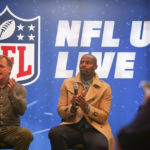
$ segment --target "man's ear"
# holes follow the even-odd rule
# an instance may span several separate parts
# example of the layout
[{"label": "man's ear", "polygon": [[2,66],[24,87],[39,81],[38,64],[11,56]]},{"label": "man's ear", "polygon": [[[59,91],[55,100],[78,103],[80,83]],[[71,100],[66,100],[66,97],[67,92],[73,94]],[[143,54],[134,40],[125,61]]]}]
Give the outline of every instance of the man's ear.
[{"label": "man's ear", "polygon": [[98,65],[95,65],[95,71],[97,69]]},{"label": "man's ear", "polygon": [[9,74],[11,74],[12,68],[10,67],[7,69],[9,70]]}]

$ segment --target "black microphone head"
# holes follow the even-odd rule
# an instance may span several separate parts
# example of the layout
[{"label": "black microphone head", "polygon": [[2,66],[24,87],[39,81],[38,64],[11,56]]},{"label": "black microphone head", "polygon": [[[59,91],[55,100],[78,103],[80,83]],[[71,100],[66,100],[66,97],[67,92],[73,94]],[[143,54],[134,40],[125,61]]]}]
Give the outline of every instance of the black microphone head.
[{"label": "black microphone head", "polygon": [[76,82],[75,81],[73,85],[74,91],[74,95],[78,95],[78,83]]}]

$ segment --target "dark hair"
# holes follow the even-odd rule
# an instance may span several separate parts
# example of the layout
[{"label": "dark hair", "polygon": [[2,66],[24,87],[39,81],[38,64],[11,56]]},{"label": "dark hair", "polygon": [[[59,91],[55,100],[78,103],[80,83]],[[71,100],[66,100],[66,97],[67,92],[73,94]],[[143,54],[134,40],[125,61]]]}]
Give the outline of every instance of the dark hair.
[{"label": "dark hair", "polygon": [[13,64],[12,66],[12,61],[11,60],[8,56],[2,55],[0,55],[0,59],[4,59],[2,58],[6,59],[8,66],[12,68]]}]

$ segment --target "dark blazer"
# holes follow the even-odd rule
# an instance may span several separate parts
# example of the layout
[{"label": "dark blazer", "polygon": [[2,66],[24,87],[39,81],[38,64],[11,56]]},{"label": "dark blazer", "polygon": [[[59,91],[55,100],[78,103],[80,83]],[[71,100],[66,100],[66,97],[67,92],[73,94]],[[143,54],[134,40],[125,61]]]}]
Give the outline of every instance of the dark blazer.
[{"label": "dark blazer", "polygon": [[138,113],[137,114],[134,120],[128,125],[121,129],[119,133],[118,134],[117,139],[118,137],[118,142],[122,150],[150,150],[150,99],[147,103],[139,107]]}]

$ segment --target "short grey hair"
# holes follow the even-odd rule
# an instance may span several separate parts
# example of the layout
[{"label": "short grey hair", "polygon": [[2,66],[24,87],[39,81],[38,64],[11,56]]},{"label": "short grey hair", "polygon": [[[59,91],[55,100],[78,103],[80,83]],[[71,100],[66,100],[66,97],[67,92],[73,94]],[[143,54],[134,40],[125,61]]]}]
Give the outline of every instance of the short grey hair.
[{"label": "short grey hair", "polygon": [[0,59],[4,59],[2,58],[6,59],[8,66],[12,68],[13,65],[11,60],[8,56],[2,55],[0,55]]}]

